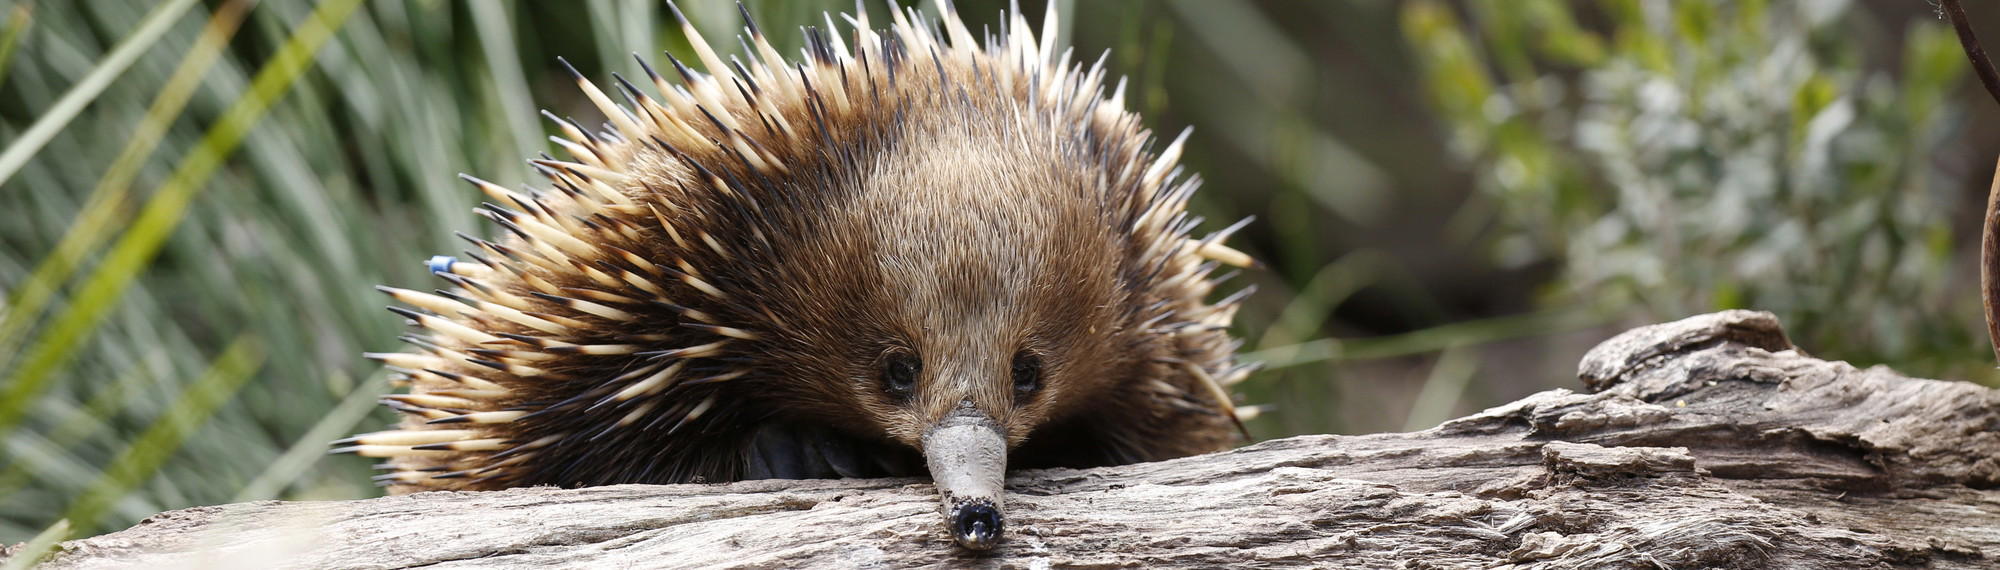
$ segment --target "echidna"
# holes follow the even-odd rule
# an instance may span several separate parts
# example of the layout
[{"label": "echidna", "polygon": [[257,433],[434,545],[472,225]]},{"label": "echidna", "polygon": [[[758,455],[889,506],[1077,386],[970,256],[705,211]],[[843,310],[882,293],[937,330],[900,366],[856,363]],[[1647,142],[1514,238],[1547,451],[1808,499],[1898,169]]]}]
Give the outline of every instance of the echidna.
[{"label": "echidna", "polygon": [[864,10],[849,16],[851,42],[828,28],[806,28],[802,58],[787,62],[751,22],[743,60],[720,57],[674,7],[706,74],[668,56],[677,84],[639,60],[656,94],[614,75],[622,104],[578,73],[580,89],[609,119],[599,132],[550,114],[571,160],[532,160],[551,187],[519,192],[466,176],[492,200],[478,211],[511,234],[496,240],[465,237],[475,247],[461,258],[433,258],[432,270],[453,285],[434,294],[384,287],[423,334],[406,337],[414,352],[369,355],[399,372],[410,393],[386,396],[386,405],[407,415],[400,429],[356,436],[341,450],[390,459],[379,480],[402,491],[930,474],[940,491],[952,538],[969,549],[990,549],[1002,533],[1001,486],[1006,467],[1097,466],[1177,457],[1226,448],[1241,427],[1225,388],[1248,374],[1225,331],[1245,290],[1211,303],[1218,265],[1247,266],[1250,258],[1221,242],[1242,223],[1195,240],[1185,205],[1199,180],[1176,166],[1186,133],[1161,149],[1123,102],[1123,81],[1105,97],[1103,57],[1086,69],[1054,42],[1054,9],[1037,37],[1017,8],[997,35],[975,36],[945,3],[941,18],[893,8],[890,29],[875,31]]}]

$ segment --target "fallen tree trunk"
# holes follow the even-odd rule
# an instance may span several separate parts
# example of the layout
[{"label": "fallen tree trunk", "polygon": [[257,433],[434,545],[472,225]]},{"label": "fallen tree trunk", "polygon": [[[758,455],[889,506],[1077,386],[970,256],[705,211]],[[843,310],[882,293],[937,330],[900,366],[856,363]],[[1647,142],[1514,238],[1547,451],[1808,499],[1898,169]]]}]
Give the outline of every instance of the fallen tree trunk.
[{"label": "fallen tree trunk", "polygon": [[981,555],[955,549],[943,531],[935,496],[925,481],[908,479],[785,481],[423,494],[341,502],[261,502],[193,508],[159,514],[126,531],[63,543],[46,567],[258,565],[260,561],[315,568],[602,566],[894,567],[968,561],[1006,567],[1074,566],[1599,567],[1746,568],[1995,567],[2000,556],[2000,392],[1967,383],[1910,379],[1880,367],[1864,370],[1808,357],[1792,347],[1772,315],[1733,310],[1629,331],[1591,350],[1579,367],[1589,394],[1552,390],[1415,433],[1292,437],[1205,456],[1112,468],[1018,472],[1008,480],[1009,534],[998,549]]}]

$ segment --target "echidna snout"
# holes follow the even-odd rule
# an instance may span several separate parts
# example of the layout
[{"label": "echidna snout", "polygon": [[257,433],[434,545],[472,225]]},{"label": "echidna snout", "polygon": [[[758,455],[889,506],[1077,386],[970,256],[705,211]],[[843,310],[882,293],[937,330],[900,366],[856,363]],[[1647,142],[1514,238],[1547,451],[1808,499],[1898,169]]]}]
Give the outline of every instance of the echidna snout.
[{"label": "echidna snout", "polygon": [[943,421],[924,435],[922,445],[927,464],[939,493],[953,539],[958,544],[971,550],[988,550],[998,543],[1003,525],[1001,494],[1006,466],[1007,443],[1005,434],[990,416],[966,401]]}]

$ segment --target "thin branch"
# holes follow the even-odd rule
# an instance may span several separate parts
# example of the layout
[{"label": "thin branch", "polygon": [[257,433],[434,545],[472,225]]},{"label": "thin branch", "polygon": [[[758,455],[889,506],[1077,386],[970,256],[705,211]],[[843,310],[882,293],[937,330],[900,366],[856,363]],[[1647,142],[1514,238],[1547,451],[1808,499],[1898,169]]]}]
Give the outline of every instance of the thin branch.
[{"label": "thin branch", "polygon": [[2000,75],[1980,45],[1959,0],[1941,0],[1941,5],[1951,21],[1960,40],[1964,50],[1971,61],[1975,71],[1989,94],[1996,102],[2000,102]]}]

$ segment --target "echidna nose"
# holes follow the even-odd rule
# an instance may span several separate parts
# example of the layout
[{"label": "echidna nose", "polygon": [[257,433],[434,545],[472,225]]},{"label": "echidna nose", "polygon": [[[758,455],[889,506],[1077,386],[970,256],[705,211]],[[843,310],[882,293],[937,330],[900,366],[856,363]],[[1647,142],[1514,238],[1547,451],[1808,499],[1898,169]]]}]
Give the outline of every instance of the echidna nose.
[{"label": "echidna nose", "polygon": [[988,550],[997,544],[1003,528],[1003,521],[1000,511],[990,504],[984,503],[974,503],[960,506],[953,517],[953,537],[958,544],[971,550]]}]

